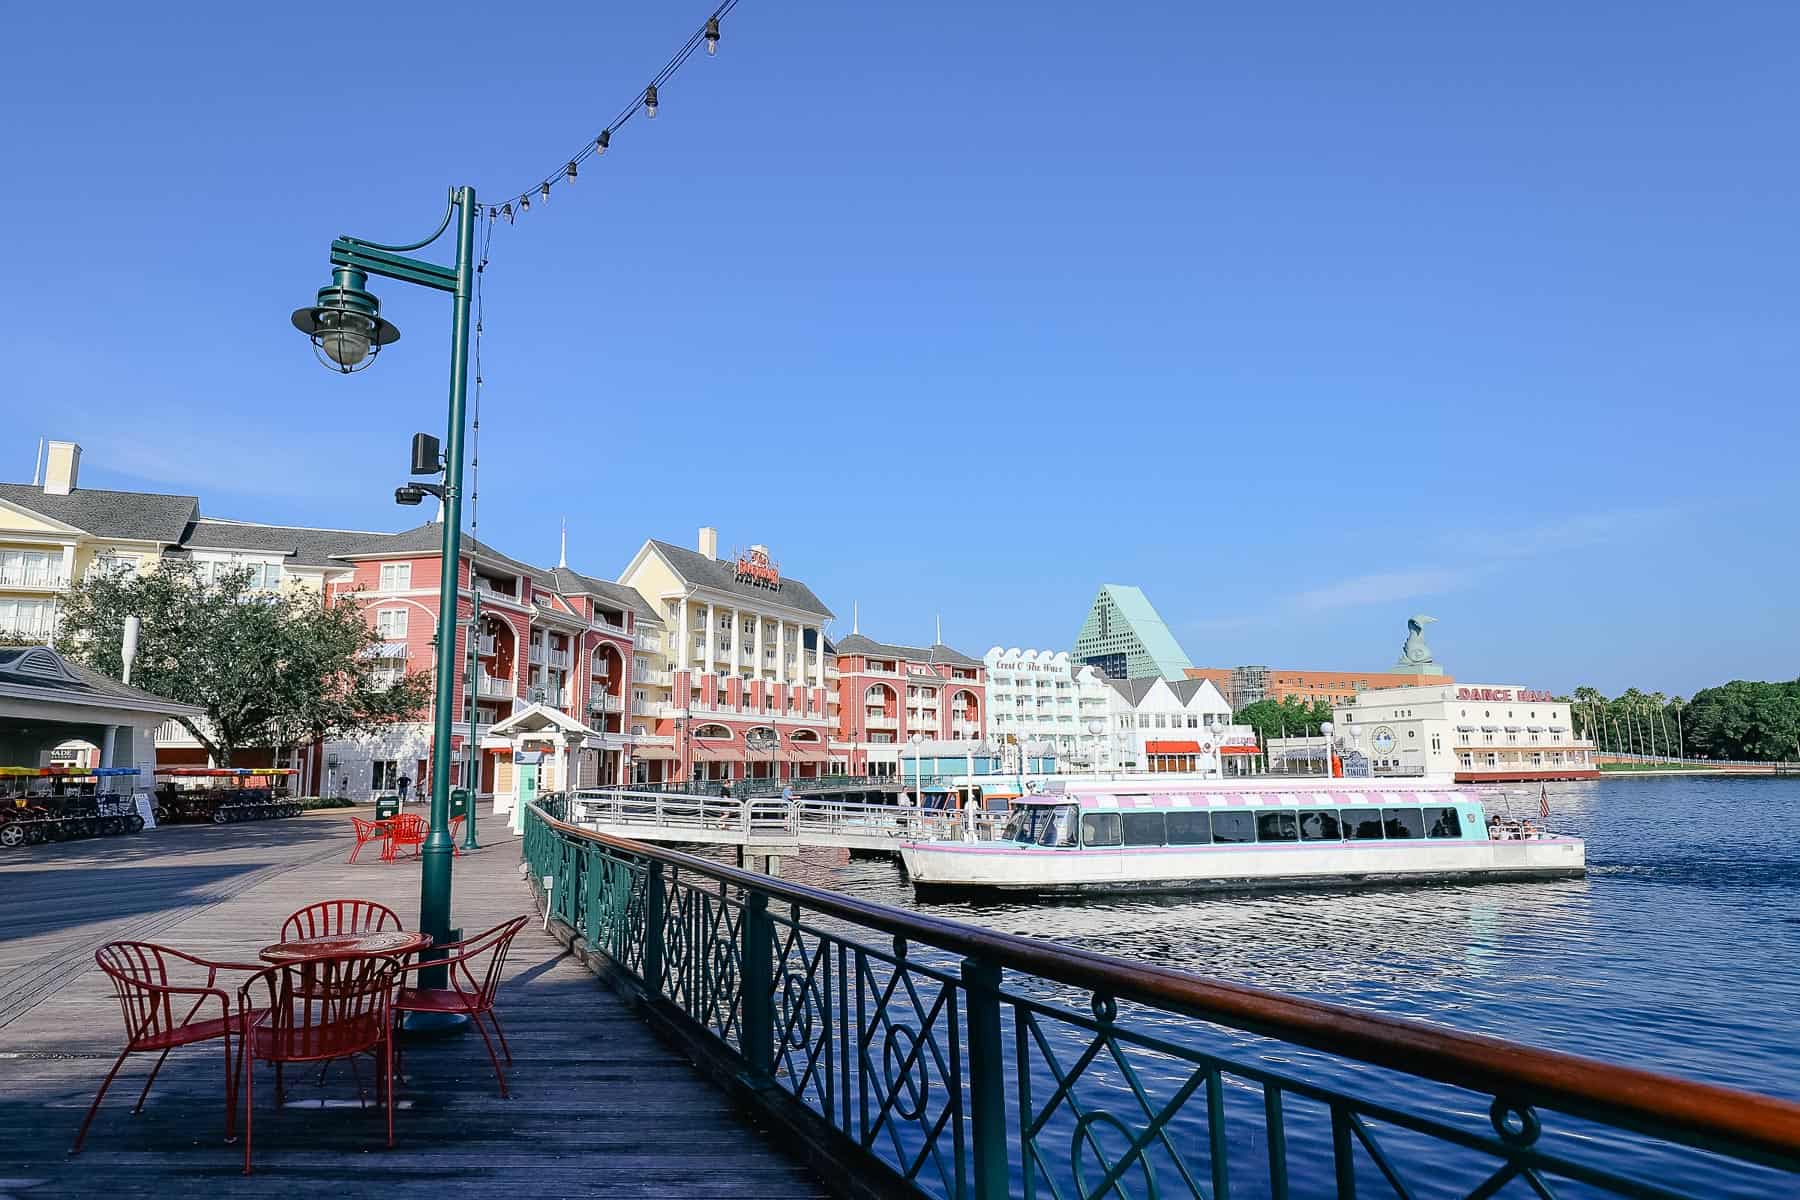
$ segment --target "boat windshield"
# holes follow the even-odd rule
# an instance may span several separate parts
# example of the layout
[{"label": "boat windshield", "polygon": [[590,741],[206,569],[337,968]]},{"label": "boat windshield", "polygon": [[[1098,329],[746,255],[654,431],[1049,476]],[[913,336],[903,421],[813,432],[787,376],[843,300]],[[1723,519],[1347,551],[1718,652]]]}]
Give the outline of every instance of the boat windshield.
[{"label": "boat windshield", "polygon": [[1072,846],[1076,845],[1076,830],[1075,805],[1026,805],[1017,809],[1009,820],[1002,836],[1003,840],[1023,845]]}]

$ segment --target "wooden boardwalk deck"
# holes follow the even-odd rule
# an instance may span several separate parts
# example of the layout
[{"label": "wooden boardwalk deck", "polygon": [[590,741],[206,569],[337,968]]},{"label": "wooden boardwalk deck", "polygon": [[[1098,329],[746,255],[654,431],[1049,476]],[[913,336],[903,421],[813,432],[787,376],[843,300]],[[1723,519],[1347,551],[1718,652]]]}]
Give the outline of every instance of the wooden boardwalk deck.
[{"label": "wooden boardwalk deck", "polygon": [[[9,852],[0,858],[0,1200],[64,1196],[431,1196],[560,1196],[801,1197],[826,1195],[815,1177],[778,1149],[684,1059],[656,1039],[621,1002],[532,924],[515,944],[500,1005],[517,1062],[508,1075],[514,1098],[501,1100],[478,1037],[408,1045],[393,1151],[386,1150],[379,1110],[359,1111],[348,1070],[336,1066],[322,1087],[299,1083],[278,1111],[271,1089],[259,1086],[255,1177],[241,1177],[241,1145],[223,1142],[222,1052],[213,1044],[171,1054],[141,1117],[129,1113],[153,1059],[130,1062],[110,1092],[80,1157],[66,1157],[83,1113],[124,1038],[118,1006],[92,959],[93,948],[118,936],[158,941],[210,957],[253,960],[289,912],[314,899],[359,895],[391,904],[411,923],[417,912],[419,868],[413,863],[382,864],[370,849],[348,866],[348,821],[342,811],[234,826],[169,828],[149,834]],[[518,869],[518,843],[494,820],[484,822],[485,850],[456,860],[453,914],[465,930],[476,931],[532,908]]]}]

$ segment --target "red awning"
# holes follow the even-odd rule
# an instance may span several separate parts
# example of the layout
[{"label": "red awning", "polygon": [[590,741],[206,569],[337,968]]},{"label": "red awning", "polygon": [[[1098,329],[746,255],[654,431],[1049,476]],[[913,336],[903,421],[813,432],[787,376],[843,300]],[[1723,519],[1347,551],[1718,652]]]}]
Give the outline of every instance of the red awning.
[{"label": "red awning", "polygon": [[828,762],[831,754],[823,748],[809,746],[804,748],[797,747],[784,752],[782,757],[789,761],[802,762]]},{"label": "red awning", "polygon": [[672,748],[659,745],[640,745],[632,748],[630,755],[634,760],[649,760],[653,759],[672,760],[678,758],[677,752]]},{"label": "red awning", "polygon": [[1220,754],[1234,754],[1238,755],[1249,754],[1261,754],[1261,749],[1255,745],[1226,745],[1219,747]]},{"label": "red awning", "polygon": [[1146,743],[1146,754],[1200,754],[1200,748],[1198,743],[1194,741],[1177,741],[1173,740],[1165,741],[1151,740]]}]

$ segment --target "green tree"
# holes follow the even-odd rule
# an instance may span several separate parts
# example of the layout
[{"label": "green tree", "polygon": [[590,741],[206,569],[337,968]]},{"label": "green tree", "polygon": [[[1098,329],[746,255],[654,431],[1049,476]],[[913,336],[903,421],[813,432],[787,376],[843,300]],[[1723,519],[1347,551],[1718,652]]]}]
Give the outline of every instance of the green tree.
[{"label": "green tree", "polygon": [[1237,723],[1251,725],[1263,738],[1317,734],[1320,724],[1333,720],[1331,704],[1322,700],[1309,702],[1290,695],[1278,701],[1271,698],[1252,703],[1239,710],[1234,718]]},{"label": "green tree", "polygon": [[191,563],[167,560],[152,571],[125,575],[91,574],[73,586],[65,601],[57,642],[60,652],[102,673],[121,678],[123,628],[128,615],[142,621],[132,684],[202,709],[201,719],[178,718],[219,765],[229,765],[238,749],[256,745],[284,748],[323,739],[353,736],[392,721],[414,719],[425,708],[430,692],[425,675],[408,675],[390,684],[376,678],[368,651],[380,641],[357,604],[341,600],[327,608],[305,590],[277,596],[252,588],[250,570],[227,571],[204,583]]}]

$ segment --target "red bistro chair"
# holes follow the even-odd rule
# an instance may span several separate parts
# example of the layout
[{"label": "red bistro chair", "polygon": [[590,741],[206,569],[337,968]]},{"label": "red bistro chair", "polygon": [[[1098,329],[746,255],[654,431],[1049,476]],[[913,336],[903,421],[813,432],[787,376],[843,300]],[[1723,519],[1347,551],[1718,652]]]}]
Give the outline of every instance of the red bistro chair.
[{"label": "red bistro chair", "polygon": [[403,814],[392,819],[388,838],[383,855],[384,861],[394,861],[403,846],[414,846],[414,856],[417,857],[426,838],[427,828],[425,820],[416,814]]},{"label": "red bistro chair", "polygon": [[282,1068],[285,1063],[323,1063],[346,1058],[368,1053],[376,1056],[378,1082],[384,1088],[387,1107],[387,1146],[393,1147],[393,1001],[398,990],[400,964],[394,958],[376,955],[349,955],[314,958],[267,968],[254,975],[239,989],[239,1036],[244,1068],[244,1174],[251,1175],[254,1096],[254,1063],[259,1060],[276,1064],[278,1104],[283,1092]]},{"label": "red bistro chair", "polygon": [[[513,1061],[493,1005],[511,943],[530,918],[521,915],[473,937],[433,948],[433,954],[443,950],[445,957],[421,960],[401,968],[403,985],[394,1004],[396,1012],[430,1012],[466,1015],[483,1037],[498,1080],[501,1097],[508,1097],[507,1084],[493,1043],[481,1019],[485,1016],[498,1036],[508,1067]],[[426,968],[447,967],[448,988],[404,986],[404,975]]]},{"label": "red bistro chair", "polygon": [[389,834],[388,821],[371,821],[355,817],[351,817],[355,839],[355,844],[347,860],[348,863],[354,863],[363,847],[371,842],[379,840],[385,842]]},{"label": "red bistro chair", "polygon": [[279,941],[286,942],[302,939],[346,934],[379,932],[390,929],[404,930],[403,923],[394,910],[377,902],[358,899],[335,899],[311,904],[290,915],[282,924]]},{"label": "red bistro chair", "polygon": [[[209,961],[154,943],[122,941],[105,944],[95,952],[97,964],[113,983],[127,1031],[127,1044],[106,1077],[78,1132],[71,1154],[80,1153],[87,1133],[110,1086],[126,1058],[133,1053],[159,1053],[157,1060],[132,1113],[139,1114],[164,1061],[173,1048],[214,1040],[222,1041],[225,1063],[226,1139],[233,1138],[237,1065],[232,1058],[232,1040],[238,1029],[227,991],[217,986],[220,970],[259,972],[261,966]],[[209,1005],[218,1002],[217,1016]]]}]

